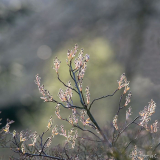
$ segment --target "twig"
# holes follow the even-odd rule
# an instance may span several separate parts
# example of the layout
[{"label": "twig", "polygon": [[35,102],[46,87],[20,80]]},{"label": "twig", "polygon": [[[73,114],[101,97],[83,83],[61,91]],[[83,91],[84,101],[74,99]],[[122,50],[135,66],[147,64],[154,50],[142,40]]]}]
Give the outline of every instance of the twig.
[{"label": "twig", "polygon": [[134,120],[124,127],[125,128],[120,131],[115,139],[116,140],[112,142],[115,144],[119,137],[124,131],[125,130],[138,119],[140,116],[137,116]]},{"label": "twig", "polygon": [[64,145],[64,150],[66,157],[67,155],[68,160],[70,160],[71,159],[67,153],[66,150],[65,146]]},{"label": "twig", "polygon": [[154,147],[153,152],[160,146],[160,142]]},{"label": "twig", "polygon": [[19,151],[21,153],[25,156],[34,157],[45,157],[53,159],[61,160],[65,160],[65,159],[57,157],[47,155],[33,154],[27,153],[23,153]]},{"label": "twig", "polygon": [[120,111],[123,107],[120,107],[121,102],[124,95],[123,93],[120,97],[118,110],[117,112],[117,116],[118,115]]},{"label": "twig", "polygon": [[[119,113],[121,108],[122,110],[122,107],[120,107],[122,99],[124,95],[123,93],[120,97],[118,107],[117,116]],[[114,139],[115,131],[116,131],[115,127],[113,127],[114,129],[112,139],[112,145],[114,143]]]},{"label": "twig", "polygon": [[108,143],[111,148],[112,144],[111,143],[101,129],[94,118],[89,109],[86,109],[87,113],[87,114],[92,122],[94,123],[100,133],[104,139],[104,141]]},{"label": "twig", "polygon": [[100,137],[98,136],[93,132],[89,130],[81,128],[79,125],[77,125],[70,123],[68,119],[61,118],[61,120],[62,120],[66,121],[74,127],[79,129],[83,131],[86,131],[91,133],[96,137],[102,141]]},{"label": "twig", "polygon": [[105,98],[110,97],[108,96],[112,96],[120,89],[116,89],[113,94],[104,96],[94,99],[91,103],[89,107],[89,111],[91,108],[91,107],[95,101]]},{"label": "twig", "polygon": [[[127,149],[132,142],[134,140],[131,140],[124,149],[123,153],[126,149]],[[138,133],[136,137],[133,139],[136,140],[137,139],[139,134],[142,130],[143,129],[142,126]]]},{"label": "twig", "polygon": [[40,141],[41,150],[40,155],[41,155],[43,151],[44,154],[43,148],[44,150],[43,139],[43,135],[50,129],[48,129],[44,132],[43,132],[41,136],[39,135],[41,142]]},{"label": "twig", "polygon": [[83,107],[79,107],[79,106],[72,105],[69,107],[67,107],[62,103],[58,101],[53,99],[52,102],[54,102],[58,104],[59,104],[65,108],[71,108],[84,109]]},{"label": "twig", "polygon": [[58,72],[57,73],[57,77],[58,79],[64,86],[73,90],[77,93],[78,93],[77,90],[71,87],[70,87],[63,82],[60,78]]}]

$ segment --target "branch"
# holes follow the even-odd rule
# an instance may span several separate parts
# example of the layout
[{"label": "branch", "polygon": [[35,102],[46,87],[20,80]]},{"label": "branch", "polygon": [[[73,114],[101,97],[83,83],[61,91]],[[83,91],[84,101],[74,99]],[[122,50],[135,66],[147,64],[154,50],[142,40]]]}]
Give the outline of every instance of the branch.
[{"label": "branch", "polygon": [[58,79],[64,86],[73,90],[77,93],[78,93],[77,90],[71,87],[70,87],[63,82],[59,77],[58,71],[57,73],[57,77]]},{"label": "branch", "polygon": [[73,72],[71,63],[70,61],[70,65],[71,71],[73,75],[73,79],[75,83],[76,88],[77,88],[80,99],[81,104],[85,107],[86,107],[86,106],[82,99],[81,92],[80,91],[76,80],[75,73]]},{"label": "branch", "polygon": [[63,103],[59,102],[58,101],[53,99],[52,102],[54,102],[58,104],[59,104],[65,108],[72,108],[83,109],[85,108],[81,107],[69,104],[72,105],[70,107],[66,107]]},{"label": "branch", "polygon": [[65,159],[57,157],[46,155],[35,154],[25,153],[24,154],[23,153],[19,151],[19,152],[23,154],[25,156],[34,157],[45,157],[53,159],[61,160],[65,160]]},{"label": "branch", "polygon": [[109,96],[113,96],[119,89],[116,89],[113,94],[104,96],[94,99],[91,103],[89,107],[89,111],[91,108],[91,107],[96,100],[98,100],[109,97]]},{"label": "branch", "polygon": [[120,109],[124,108],[122,107],[120,107],[121,102],[124,95],[123,93],[120,97],[118,110],[117,113],[118,116]]},{"label": "branch", "polygon": [[140,116],[137,116],[134,120],[124,127],[125,128],[120,131],[115,139],[115,140],[115,142],[113,138],[113,143],[111,144],[116,143],[116,141],[117,141],[119,137],[124,131],[125,130],[138,119]]},{"label": "branch", "polygon": [[93,135],[102,141],[100,138],[101,137],[99,137],[93,132],[89,130],[81,128],[81,127],[77,125],[73,125],[73,127],[79,128],[80,130],[92,133]]},{"label": "branch", "polygon": [[[132,142],[134,140],[131,140],[124,149],[123,153],[126,149],[127,149]],[[143,128],[142,126],[140,130],[139,131],[139,132],[135,138],[134,139],[135,141],[138,137],[138,134],[141,132]]]},{"label": "branch", "polygon": [[[64,150],[65,154],[68,159],[68,160],[71,159],[67,153],[67,151],[64,145]],[[65,146],[67,144],[66,142]]]},{"label": "branch", "polygon": [[43,139],[43,135],[50,129],[48,129],[44,132],[43,132],[41,136],[39,135],[41,142],[40,143],[41,149],[40,156],[42,152],[44,153],[44,151],[43,150],[45,145],[44,146],[42,141]]},{"label": "branch", "polygon": [[108,143],[111,148],[112,145],[106,136],[101,129],[92,115],[89,109],[86,109],[87,113],[87,114],[92,122],[94,123],[100,133],[104,139],[104,141]]},{"label": "branch", "polygon": [[160,145],[160,141],[155,147],[153,150],[153,153]]},{"label": "branch", "polygon": [[100,137],[98,136],[93,132],[89,130],[81,128],[79,125],[76,125],[69,122],[68,119],[61,118],[61,120],[62,120],[66,121],[74,127],[79,129],[83,131],[86,131],[91,133],[96,137],[102,141]]},{"label": "branch", "polygon": [[[111,148],[112,145],[109,141],[105,134],[104,134],[94,118],[90,111],[89,109],[88,111],[86,104],[85,106],[85,102],[83,102],[83,99],[76,80],[75,74],[72,69],[71,60],[70,62],[70,68],[73,75],[73,78],[77,89],[79,94],[81,104],[83,104],[81,105],[85,107],[84,108],[87,112],[87,114],[92,122],[96,127],[104,139],[104,141],[108,143]],[[108,95],[105,97],[112,96],[119,90],[117,89],[112,95]],[[100,99],[103,98],[102,96]],[[92,103],[93,105],[94,100]]]},{"label": "branch", "polygon": [[[119,102],[117,114],[118,115],[120,111],[123,107],[120,107],[122,99],[124,95],[123,93],[120,97]],[[116,132],[115,127],[113,127],[114,129],[113,133],[112,144],[114,143],[114,138],[115,132],[115,130]]]}]

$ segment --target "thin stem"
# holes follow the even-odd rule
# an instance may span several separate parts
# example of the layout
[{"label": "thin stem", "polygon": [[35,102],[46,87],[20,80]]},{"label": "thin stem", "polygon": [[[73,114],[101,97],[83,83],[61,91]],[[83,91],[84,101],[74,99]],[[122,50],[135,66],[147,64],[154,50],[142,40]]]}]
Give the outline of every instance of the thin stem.
[{"label": "thin stem", "polygon": [[92,133],[93,135],[102,141],[100,137],[99,137],[93,132],[89,130],[81,128],[81,127],[77,125],[72,125],[77,128],[78,128],[83,131]]},{"label": "thin stem", "polygon": [[58,79],[64,86],[73,90],[77,93],[78,93],[77,90],[71,87],[70,87],[63,82],[60,78],[58,73],[57,72],[57,77]]},{"label": "thin stem", "polygon": [[93,132],[89,130],[81,128],[79,125],[73,124],[68,121],[68,119],[61,118],[61,120],[67,121],[69,123],[74,127],[79,129],[83,131],[86,131],[91,133],[96,137],[102,141],[100,137],[98,136]]},{"label": "thin stem", "polygon": [[74,79],[72,73],[73,71],[70,66],[71,66],[72,62],[72,61],[71,59],[69,66],[68,64],[69,68],[69,72],[72,79],[74,82]]},{"label": "thin stem", "polygon": [[40,155],[41,155],[43,151],[44,154],[43,148],[44,150],[43,139],[44,134],[50,129],[48,129],[44,132],[43,132],[41,136],[39,135],[41,141],[40,142],[41,150]]},{"label": "thin stem", "polygon": [[85,106],[86,106],[83,94],[82,90],[81,92],[82,98]]},{"label": "thin stem", "polygon": [[[135,124],[141,127],[137,135],[134,139],[135,141],[137,139],[139,134],[142,130],[143,129],[147,130],[146,129],[146,128],[142,126],[135,122],[132,122]],[[124,149],[124,152],[132,142],[134,140],[131,140]],[[149,131],[150,136],[152,136],[152,135]],[[153,151],[154,151],[154,150],[153,149]]]},{"label": "thin stem", "polygon": [[115,139],[116,140],[112,142],[115,144],[119,137],[124,131],[125,130],[138,119],[140,116],[137,116],[134,120],[124,127],[125,128],[120,131]]},{"label": "thin stem", "polygon": [[66,107],[64,104],[53,99],[52,102],[54,102],[58,104],[59,104],[65,108],[72,108],[83,109],[85,108],[81,107],[69,104],[72,105],[70,107]]},{"label": "thin stem", "polygon": [[[67,153],[67,151],[64,145],[64,150],[65,154],[68,159],[68,160],[71,159]],[[66,142],[65,146],[67,144]]]},{"label": "thin stem", "polygon": [[48,137],[45,142],[42,148],[42,151],[40,152],[44,152],[43,151],[45,147],[45,146],[50,138]]},{"label": "thin stem", "polygon": [[117,116],[118,115],[120,111],[123,107],[120,107],[121,102],[124,95],[123,93],[120,97],[118,110],[117,112]]},{"label": "thin stem", "polygon": [[104,96],[94,99],[91,103],[89,107],[89,111],[91,108],[91,107],[95,101],[105,98],[110,97],[108,96],[112,96],[120,89],[116,89],[113,93],[114,94]]},{"label": "thin stem", "polygon": [[80,99],[81,104],[84,106],[85,106],[85,105],[82,99],[82,96],[77,83],[75,74],[72,69],[71,61],[70,60],[70,65],[71,71],[73,75],[73,79],[75,83],[76,88],[77,88]]},{"label": "thin stem", "polygon": [[[127,149],[132,142],[134,140],[131,140],[124,149],[123,153],[126,149]],[[140,132],[141,132],[143,128],[142,126],[138,133],[136,137],[133,139],[136,140],[137,139]]]},{"label": "thin stem", "polygon": [[160,145],[160,141],[155,147],[153,150],[153,153]]},{"label": "thin stem", "polygon": [[45,157],[53,159],[61,160],[65,160],[65,159],[57,157],[47,155],[33,154],[27,153],[23,153],[19,151],[21,153],[25,156],[34,157]]},{"label": "thin stem", "polygon": [[111,148],[112,145],[106,136],[101,129],[92,115],[89,109],[86,108],[87,114],[92,122],[93,122],[96,127],[104,139],[104,141],[108,143]]},{"label": "thin stem", "polygon": [[[123,93],[120,97],[119,102],[117,114],[118,116],[119,113],[122,108],[123,107],[120,107],[122,99],[124,95]],[[115,130],[116,132],[115,127],[112,128],[114,128],[112,140],[112,145],[114,142],[114,138],[115,132]]]}]

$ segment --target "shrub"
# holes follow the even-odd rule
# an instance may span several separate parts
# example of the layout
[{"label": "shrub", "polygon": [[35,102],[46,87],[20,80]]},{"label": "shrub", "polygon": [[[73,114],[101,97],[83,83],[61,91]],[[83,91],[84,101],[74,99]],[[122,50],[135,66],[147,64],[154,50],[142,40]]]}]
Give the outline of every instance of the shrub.
[{"label": "shrub", "polygon": [[[131,100],[132,95],[130,91],[129,82],[125,74],[123,73],[118,81],[118,86],[112,94],[102,96],[91,100],[90,97],[90,91],[89,86],[85,87],[85,94],[83,91],[83,79],[90,57],[87,53],[85,56],[82,48],[77,56],[78,47],[76,44],[73,50],[67,52],[67,64],[71,80],[66,83],[61,79],[58,71],[61,63],[60,60],[56,57],[53,63],[54,65],[53,69],[55,70],[58,79],[67,90],[59,89],[58,95],[59,100],[52,96],[48,90],[47,91],[42,83],[41,85],[41,79],[37,73],[35,82],[42,96],[40,98],[44,100],[44,102],[50,102],[55,103],[55,114],[57,118],[68,123],[73,127],[67,132],[64,125],[58,126],[53,124],[52,115],[48,122],[46,130],[41,134],[36,133],[38,132],[24,131],[18,132],[14,130],[12,133],[9,129],[10,125],[15,122],[8,119],[6,125],[0,129],[0,143],[1,147],[8,147],[18,155],[19,159],[55,159],[62,160],[66,159],[70,160],[89,159],[143,159],[147,158],[154,159],[158,158],[159,152],[158,148],[160,144],[158,141],[158,123],[157,119],[153,124],[148,125],[154,112],[155,114],[156,104],[152,99],[147,106],[145,106],[143,110],[139,112],[138,116],[132,119],[131,117],[132,113],[132,108],[128,106]],[[102,129],[92,114],[91,109],[95,101],[114,96],[118,91],[123,89],[119,102],[117,111],[111,123],[109,123]],[[64,144],[53,147],[51,145],[57,135],[65,137],[66,139]],[[118,121],[121,110],[126,110],[126,116],[124,124]],[[61,106],[67,110],[70,110],[71,114],[67,117],[62,117],[60,112]],[[74,105],[74,97],[75,93],[79,98],[79,105]],[[78,129],[83,132],[81,136],[78,135]],[[47,131],[50,135],[46,138],[45,138]],[[122,99],[125,99],[125,103],[122,105]],[[10,159],[15,159],[15,157],[11,155]]]}]

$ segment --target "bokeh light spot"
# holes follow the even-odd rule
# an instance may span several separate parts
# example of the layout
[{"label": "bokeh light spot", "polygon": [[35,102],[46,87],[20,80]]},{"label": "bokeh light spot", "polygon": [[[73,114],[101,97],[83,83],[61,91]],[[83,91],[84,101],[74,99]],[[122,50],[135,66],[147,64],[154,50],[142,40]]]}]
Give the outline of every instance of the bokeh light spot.
[{"label": "bokeh light spot", "polygon": [[49,58],[50,58],[51,54],[52,56],[52,51],[50,47],[46,45],[42,45],[38,48],[37,52],[37,56],[41,59],[45,60]]}]

